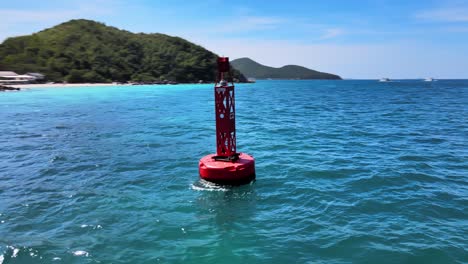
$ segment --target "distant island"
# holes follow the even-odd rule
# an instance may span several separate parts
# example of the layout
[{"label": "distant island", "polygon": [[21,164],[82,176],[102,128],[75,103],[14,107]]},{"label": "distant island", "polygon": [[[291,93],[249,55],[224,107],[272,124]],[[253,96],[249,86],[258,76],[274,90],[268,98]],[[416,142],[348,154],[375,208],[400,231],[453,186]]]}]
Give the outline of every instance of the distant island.
[{"label": "distant island", "polygon": [[263,65],[256,62],[249,58],[242,58],[234,60],[230,63],[244,75],[249,78],[264,79],[269,79],[267,78],[276,79],[322,79],[341,80],[341,77],[333,74],[320,72],[306,68],[301,66],[293,65],[287,65],[280,68],[276,68]]},{"label": "distant island", "polygon": [[[14,71],[22,74],[29,72],[40,73],[45,76],[44,81],[76,83],[141,82],[151,82],[166,81],[187,83],[200,82],[213,82],[216,74],[216,63],[217,55],[201,47],[181,38],[157,33],[153,34],[133,33],[90,20],[79,19],[67,22],[31,35],[8,38],[0,46],[0,71]],[[240,72],[234,69],[233,74],[234,78],[242,82],[248,81]]]}]

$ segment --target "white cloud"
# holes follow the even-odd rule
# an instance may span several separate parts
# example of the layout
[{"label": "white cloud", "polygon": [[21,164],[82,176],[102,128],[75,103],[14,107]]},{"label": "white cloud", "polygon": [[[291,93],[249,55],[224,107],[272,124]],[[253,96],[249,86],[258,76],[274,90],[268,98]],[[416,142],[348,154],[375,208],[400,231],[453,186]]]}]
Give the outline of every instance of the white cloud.
[{"label": "white cloud", "polygon": [[249,32],[253,31],[264,30],[270,30],[275,28],[286,22],[286,20],[281,18],[276,17],[258,16],[241,16],[232,19],[225,23],[220,23],[214,30],[221,33]]},{"label": "white cloud", "polygon": [[426,10],[419,12],[414,16],[419,19],[432,21],[449,22],[468,22],[468,7],[448,7],[446,8],[440,8],[436,9]]},{"label": "white cloud", "polygon": [[468,26],[463,26],[465,27],[461,26],[463,27],[449,27],[442,30],[443,32],[448,31],[446,32],[459,33],[468,33]]},{"label": "white cloud", "polygon": [[0,17],[1,21],[0,26],[0,43],[8,37],[12,37],[16,36],[29,34],[57,24],[65,22],[72,19],[84,18],[93,19],[106,15],[113,14],[118,7],[116,0],[98,0],[94,2],[88,2],[72,1],[68,2],[69,6],[65,7],[57,7],[39,10],[17,9],[2,9],[0,6]]},{"label": "white cloud", "polygon": [[344,31],[342,29],[338,28],[328,28],[330,29],[326,29],[323,34],[319,37],[319,39],[324,40],[334,38],[343,34],[344,34]]},{"label": "white cloud", "polygon": [[68,19],[66,18],[74,17],[80,14],[78,11],[61,10],[45,11],[32,11],[26,10],[0,9],[0,17],[2,17],[2,23],[19,23],[42,22],[47,22]]},{"label": "white cloud", "polygon": [[99,0],[92,2],[70,1],[68,7],[44,9],[40,10],[16,9],[4,9],[0,8],[0,16],[2,19],[2,23],[20,23],[41,22],[62,21],[68,19],[112,14],[118,2],[111,0]]}]

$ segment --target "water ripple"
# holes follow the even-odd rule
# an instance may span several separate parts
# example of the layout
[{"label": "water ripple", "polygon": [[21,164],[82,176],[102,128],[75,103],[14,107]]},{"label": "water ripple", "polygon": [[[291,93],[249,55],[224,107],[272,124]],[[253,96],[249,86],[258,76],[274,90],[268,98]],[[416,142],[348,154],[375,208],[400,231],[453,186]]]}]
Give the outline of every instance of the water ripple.
[{"label": "water ripple", "polygon": [[218,186],[198,179],[198,159],[215,151],[212,85],[94,87],[77,89],[40,89],[1,94],[0,160],[0,263],[189,263],[436,263],[463,263],[467,262],[468,153],[468,82],[444,80],[430,84],[414,81],[383,83],[372,81],[259,81],[255,84],[239,84],[236,89],[236,121],[239,151],[255,155],[257,181],[249,185],[237,187]]}]

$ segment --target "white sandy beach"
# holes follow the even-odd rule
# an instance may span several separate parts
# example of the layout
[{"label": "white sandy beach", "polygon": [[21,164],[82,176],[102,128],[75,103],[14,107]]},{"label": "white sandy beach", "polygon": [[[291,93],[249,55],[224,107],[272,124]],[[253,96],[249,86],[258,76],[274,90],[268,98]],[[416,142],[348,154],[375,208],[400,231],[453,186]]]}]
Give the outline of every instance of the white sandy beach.
[{"label": "white sandy beach", "polygon": [[106,86],[116,86],[121,85],[123,84],[109,83],[77,83],[69,84],[56,83],[52,84],[14,84],[8,85],[6,86],[24,89],[27,88],[70,88],[85,87]]}]

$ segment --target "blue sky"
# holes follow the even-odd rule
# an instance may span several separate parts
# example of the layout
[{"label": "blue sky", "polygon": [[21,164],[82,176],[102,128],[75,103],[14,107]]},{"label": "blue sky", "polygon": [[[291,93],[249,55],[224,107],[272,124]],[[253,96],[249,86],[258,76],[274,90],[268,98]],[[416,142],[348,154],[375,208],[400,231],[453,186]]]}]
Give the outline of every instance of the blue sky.
[{"label": "blue sky", "polygon": [[409,1],[389,0],[355,1],[350,0],[306,1],[281,1],[239,0],[235,1],[211,0],[202,1],[114,0],[88,1],[84,0],[54,1],[0,0],[0,42],[8,37],[29,34],[74,18],[84,18],[91,19],[134,32],[161,33],[183,37],[214,52],[232,58],[249,57],[263,64],[279,67],[288,64],[298,64],[314,69],[338,74],[345,78],[422,78],[426,77],[443,78],[468,78],[468,0],[445,0]]}]

